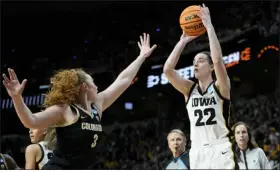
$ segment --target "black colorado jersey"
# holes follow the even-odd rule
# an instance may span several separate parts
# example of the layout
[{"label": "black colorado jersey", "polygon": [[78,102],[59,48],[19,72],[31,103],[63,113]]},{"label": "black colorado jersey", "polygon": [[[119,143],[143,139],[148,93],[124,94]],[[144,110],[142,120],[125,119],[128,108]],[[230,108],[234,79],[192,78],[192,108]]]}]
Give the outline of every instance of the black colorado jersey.
[{"label": "black colorado jersey", "polygon": [[72,124],[66,126],[62,126],[56,127],[57,141],[56,149],[54,150],[54,154],[52,158],[42,169],[88,169],[95,161],[94,157],[95,157],[96,146],[98,145],[100,139],[99,137],[102,132],[102,127],[100,123],[100,118],[97,109],[92,105],[92,113],[87,112],[81,108],[75,105],[70,105],[72,110],[76,111],[78,117],[76,119]]}]

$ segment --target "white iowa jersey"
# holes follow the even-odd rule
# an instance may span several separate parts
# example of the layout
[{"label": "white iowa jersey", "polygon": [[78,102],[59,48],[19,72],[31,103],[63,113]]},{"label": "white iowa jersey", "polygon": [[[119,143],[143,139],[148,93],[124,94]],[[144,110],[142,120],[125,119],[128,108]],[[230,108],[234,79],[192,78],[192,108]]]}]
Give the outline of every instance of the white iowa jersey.
[{"label": "white iowa jersey", "polygon": [[41,159],[37,162],[38,169],[41,169],[51,158],[53,154],[53,151],[48,149],[47,148],[46,146],[47,142],[45,141],[41,141],[43,142],[39,142],[38,145],[39,145],[41,149],[42,155]]},{"label": "white iowa jersey", "polygon": [[190,122],[191,130],[191,139],[192,143],[197,144],[202,144],[207,143],[229,136],[230,130],[228,126],[229,122],[230,114],[230,101],[222,97],[213,81],[208,87],[205,93],[201,93],[199,86],[195,84],[191,87],[188,100],[187,99],[186,106]]}]

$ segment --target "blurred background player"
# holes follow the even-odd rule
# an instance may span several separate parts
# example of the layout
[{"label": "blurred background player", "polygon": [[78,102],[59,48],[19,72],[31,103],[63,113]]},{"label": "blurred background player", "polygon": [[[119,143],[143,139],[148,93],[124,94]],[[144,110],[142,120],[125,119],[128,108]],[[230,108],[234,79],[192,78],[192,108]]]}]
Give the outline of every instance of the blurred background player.
[{"label": "blurred background player", "polygon": [[20,169],[13,158],[7,154],[1,154],[0,152],[0,170],[20,170]]},{"label": "blurred background player", "polygon": [[173,161],[169,162],[166,168],[167,169],[190,169],[189,162],[189,154],[187,150],[186,152],[186,147],[187,143],[185,134],[181,130],[177,129],[173,129],[175,130],[170,131],[167,137],[168,144],[169,148],[172,153],[173,157]]},{"label": "blurred background player", "polygon": [[27,147],[25,153],[25,158],[26,162],[25,165],[25,169],[33,170],[37,169],[41,169],[51,158],[53,155],[53,151],[55,148],[56,140],[55,129],[51,128],[50,129],[46,129],[42,128],[44,129],[30,129],[30,139],[32,144]]},{"label": "blurred background player", "polygon": [[234,134],[233,141],[233,145],[237,159],[238,164],[240,169],[252,170],[253,169],[257,170],[271,169],[271,168],[270,164],[263,150],[257,146],[257,144],[252,141],[252,134],[248,125],[242,122],[237,122],[237,123],[233,125],[232,130]]},{"label": "blurred background player", "polygon": [[16,75],[13,69],[8,69],[9,74],[9,78],[3,73],[3,83],[9,95],[12,99],[18,116],[25,127],[30,128],[47,128],[52,126],[56,127],[57,142],[53,157],[42,169],[46,170],[55,169],[89,169],[94,163],[96,146],[101,140],[99,137],[103,130],[101,124],[102,112],[108,108],[131,84],[144,61],[149,57],[156,47],[156,45],[150,46],[150,35],[145,33],[140,38],[138,45],[140,49],[140,54],[126,69],[122,71],[114,82],[104,91],[97,93],[97,87],[94,83],[92,77],[81,69],[63,70],[56,73],[51,79],[51,88],[46,96],[44,104],[46,108],[44,111],[33,114],[23,101],[22,94],[27,81],[26,79],[20,84]]},{"label": "blurred background player", "polygon": [[[203,3],[203,7],[200,7],[200,16],[208,35],[211,53],[207,52],[203,52],[199,53],[195,56],[193,61],[194,65],[194,73],[198,83],[189,80],[182,77],[175,71],[175,67],[183,50],[187,43],[196,38],[196,36],[188,36],[183,33],[180,40],[177,44],[168,58],[164,66],[164,73],[173,86],[184,95],[191,128],[191,141],[192,143],[189,155],[190,157],[190,169],[233,169],[237,168],[235,161],[231,143],[229,138],[230,130],[229,124],[230,94],[230,81],[224,63],[221,47],[212,24],[210,16],[209,10]],[[214,71],[215,73],[216,80],[213,79],[212,74]]]}]

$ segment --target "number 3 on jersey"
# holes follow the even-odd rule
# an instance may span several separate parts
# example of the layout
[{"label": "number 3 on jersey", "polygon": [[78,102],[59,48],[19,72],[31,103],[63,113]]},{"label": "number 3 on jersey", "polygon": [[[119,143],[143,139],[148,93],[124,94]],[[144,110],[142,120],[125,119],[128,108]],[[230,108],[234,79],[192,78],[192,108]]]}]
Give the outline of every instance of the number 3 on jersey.
[{"label": "number 3 on jersey", "polygon": [[[215,116],[215,110],[212,108],[205,108],[207,109],[203,109],[205,110],[203,111],[199,109],[195,110],[194,112],[195,116],[198,116],[198,118],[195,125],[198,126],[212,125],[217,124],[217,121],[214,120]],[[205,121],[207,122],[202,122],[202,120],[204,116],[208,116],[210,113],[210,117]]]},{"label": "number 3 on jersey", "polygon": [[98,135],[96,134],[94,134],[93,141],[91,145],[91,148],[94,148],[96,145],[98,139]]}]

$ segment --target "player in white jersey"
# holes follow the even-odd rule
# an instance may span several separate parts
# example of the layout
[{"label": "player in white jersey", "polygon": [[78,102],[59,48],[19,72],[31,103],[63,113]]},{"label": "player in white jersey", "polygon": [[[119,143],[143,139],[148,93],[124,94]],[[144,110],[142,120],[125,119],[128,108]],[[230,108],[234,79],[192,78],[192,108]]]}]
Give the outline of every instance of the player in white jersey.
[{"label": "player in white jersey", "polygon": [[53,154],[53,150],[56,142],[55,130],[50,128],[49,130],[45,129],[30,129],[30,135],[31,143],[33,143],[26,148],[25,157],[26,161],[25,165],[25,169],[35,170],[36,169],[41,169],[51,158]]},{"label": "player in white jersey", "polygon": [[[205,52],[198,53],[193,59],[195,76],[198,81],[197,83],[182,77],[175,71],[175,67],[186,44],[196,38],[196,36],[189,36],[183,33],[180,40],[177,44],[168,58],[164,66],[164,72],[170,83],[179,91],[184,95],[191,126],[191,149],[189,153],[190,159],[190,169],[234,169],[238,168],[234,156],[232,149],[232,145],[229,140],[230,128],[228,125],[230,104],[230,82],[223,60],[222,51],[213,26],[210,17],[209,9],[204,5],[200,9],[200,16],[207,31],[210,44],[210,49],[211,53]],[[215,72],[216,80],[213,80],[212,74]]]}]

